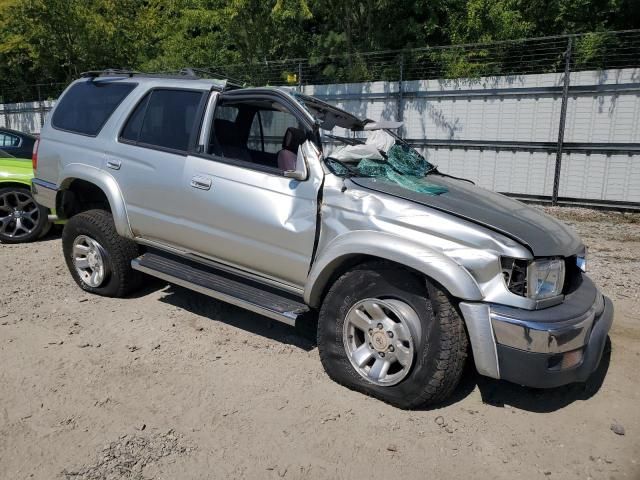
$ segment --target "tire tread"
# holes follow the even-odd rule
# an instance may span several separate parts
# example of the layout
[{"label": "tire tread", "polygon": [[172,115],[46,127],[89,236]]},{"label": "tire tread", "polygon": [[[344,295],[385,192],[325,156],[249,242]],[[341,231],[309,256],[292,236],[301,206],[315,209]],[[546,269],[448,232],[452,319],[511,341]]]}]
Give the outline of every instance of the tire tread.
[{"label": "tire tread", "polygon": [[[362,383],[348,381],[332,373],[335,360],[335,352],[328,348],[319,348],[320,359],[330,377],[336,382],[365,394],[377,397],[400,408],[409,409],[428,404],[440,403],[452,394],[459,382],[466,362],[468,347],[468,341],[463,321],[452,299],[441,286],[427,278],[390,262],[376,260],[358,265],[343,274],[331,285],[326,294],[325,299],[341,294],[342,290],[353,274],[380,273],[386,271],[402,271],[402,274],[417,276],[425,287],[425,296],[431,305],[435,318],[438,323],[440,338],[434,371],[429,380],[420,388],[416,388],[411,396],[391,399],[377,394],[375,390]],[[326,342],[337,340],[334,335],[322,328],[318,328],[317,342],[319,346],[326,345]],[[326,322],[328,313],[326,307],[327,303],[323,301],[318,322]]]},{"label": "tire tread", "polygon": [[68,266],[77,282],[84,290],[110,297],[125,297],[140,287],[143,277],[141,273],[131,269],[131,260],[139,256],[139,247],[135,242],[119,235],[116,230],[112,215],[109,211],[98,209],[84,211],[74,216],[66,226],[63,232],[63,245],[72,243],[74,239],[69,237],[68,233],[77,225],[85,228],[98,230],[105,238],[107,245],[102,245],[108,252],[113,276],[118,279],[117,283],[107,290],[100,288],[94,289],[77,280],[72,260],[65,255]]}]

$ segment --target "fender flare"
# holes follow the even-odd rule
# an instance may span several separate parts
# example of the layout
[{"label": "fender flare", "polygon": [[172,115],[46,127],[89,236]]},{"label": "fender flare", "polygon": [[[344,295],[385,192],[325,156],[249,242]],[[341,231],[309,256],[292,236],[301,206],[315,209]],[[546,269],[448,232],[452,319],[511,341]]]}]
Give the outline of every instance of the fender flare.
[{"label": "fender flare", "polygon": [[121,191],[116,181],[111,175],[104,171],[85,164],[73,163],[66,165],[61,174],[62,181],[59,184],[59,192],[66,190],[74,180],[82,180],[91,183],[100,188],[107,198],[110,206],[117,233],[124,237],[133,239],[134,237],[129,221],[123,196]]},{"label": "fender flare", "polygon": [[304,291],[304,299],[307,304],[317,308],[320,304],[322,295],[333,273],[346,261],[356,256],[365,255],[388,260],[418,271],[439,283],[454,297],[466,300],[482,300],[483,296],[478,285],[469,272],[449,257],[422,244],[393,234],[373,231],[353,231],[339,236],[323,249],[311,268]]}]

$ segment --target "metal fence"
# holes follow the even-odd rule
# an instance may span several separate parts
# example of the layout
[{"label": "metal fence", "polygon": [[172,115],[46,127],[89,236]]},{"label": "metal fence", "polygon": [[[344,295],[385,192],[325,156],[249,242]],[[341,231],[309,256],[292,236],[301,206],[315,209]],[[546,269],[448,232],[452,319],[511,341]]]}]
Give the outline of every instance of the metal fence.
[{"label": "metal fence", "polygon": [[[550,202],[640,208],[640,122],[640,30],[557,36],[487,43],[273,61],[250,64],[215,66],[208,69],[214,75],[253,85],[288,85],[317,96],[362,116],[380,117],[405,121],[404,136],[444,169],[469,177],[491,188],[521,197]],[[28,98],[37,102],[7,105],[0,111],[0,124],[10,125],[20,118],[31,118],[36,131],[46,112],[64,84],[44,83],[30,87]],[[481,173],[491,162],[497,176],[517,177],[512,165],[525,165],[545,176],[543,185],[534,187],[521,180],[504,183],[483,181]],[[582,178],[584,189],[568,188]],[[535,133],[527,131],[528,125],[537,125]],[[602,186],[592,179],[599,176],[604,179]],[[602,171],[596,159],[606,166]]]},{"label": "metal fence", "polygon": [[614,69],[640,67],[640,30],[623,31],[554,36],[483,43],[428,47],[403,50],[336,55],[321,57],[265,61],[260,63],[212,66],[210,70],[241,83],[253,85],[300,85],[381,81],[396,81],[465,78],[562,72],[567,68],[572,71]]}]

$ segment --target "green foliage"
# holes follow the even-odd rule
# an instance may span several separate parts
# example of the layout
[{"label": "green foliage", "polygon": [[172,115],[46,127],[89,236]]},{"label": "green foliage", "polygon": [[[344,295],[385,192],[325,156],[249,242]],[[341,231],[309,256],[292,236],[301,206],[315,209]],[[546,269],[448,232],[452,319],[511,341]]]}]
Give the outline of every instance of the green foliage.
[{"label": "green foliage", "polygon": [[[396,79],[400,67],[379,62],[376,57],[362,52],[407,49],[432,45],[462,44],[566,33],[634,28],[640,27],[640,1],[636,0],[122,0],[0,0],[0,95],[5,99],[35,97],[35,92],[28,85],[46,82],[67,82],[86,70],[113,67],[156,71],[189,67],[214,67],[249,81],[266,68],[270,78],[293,85],[300,80],[298,63],[285,59],[310,58],[304,75],[336,82],[372,79]],[[452,77],[505,73],[522,52],[515,50],[485,50],[479,47],[471,53],[462,47],[411,54],[406,59],[406,67],[427,69],[434,74]],[[594,65],[609,50],[611,39],[598,34],[581,38],[574,44],[577,65]]]}]

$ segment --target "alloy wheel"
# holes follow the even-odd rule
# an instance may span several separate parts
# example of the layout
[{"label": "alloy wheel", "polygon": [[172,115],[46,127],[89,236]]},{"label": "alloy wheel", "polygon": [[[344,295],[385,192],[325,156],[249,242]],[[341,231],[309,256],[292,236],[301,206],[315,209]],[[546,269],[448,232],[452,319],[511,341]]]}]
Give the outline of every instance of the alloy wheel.
[{"label": "alloy wheel", "polygon": [[348,311],[343,328],[343,344],[351,364],[361,376],[370,382],[383,386],[389,386],[397,384],[407,376],[414,362],[415,352],[415,340],[411,332],[420,332],[419,317],[412,307],[401,300],[368,298],[358,302]]},{"label": "alloy wheel", "polygon": [[38,226],[40,220],[41,210],[31,195],[25,191],[16,190],[3,193],[0,197],[0,235],[14,240],[18,240],[31,235]]},{"label": "alloy wheel", "polygon": [[88,286],[94,288],[100,287],[104,281],[108,273],[106,259],[106,252],[99,242],[85,235],[80,235],[74,240],[72,249],[73,255],[73,263],[77,273],[81,280]]}]

